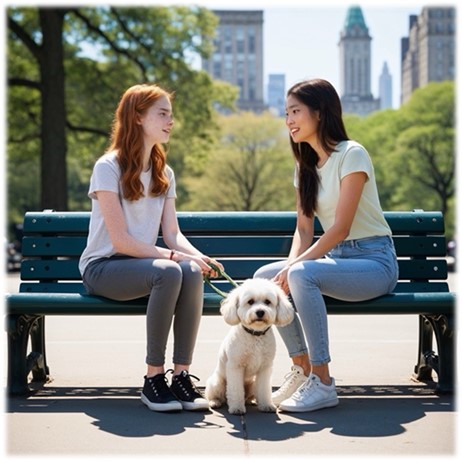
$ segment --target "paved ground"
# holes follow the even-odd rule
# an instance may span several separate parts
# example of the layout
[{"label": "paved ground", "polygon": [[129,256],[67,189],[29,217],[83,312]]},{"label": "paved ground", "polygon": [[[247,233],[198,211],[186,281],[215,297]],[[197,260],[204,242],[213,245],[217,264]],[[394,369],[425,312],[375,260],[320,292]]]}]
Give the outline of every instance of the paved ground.
[{"label": "paved ground", "polygon": [[[5,411],[5,456],[43,457],[71,455],[82,459],[91,455],[119,456],[129,460],[137,456],[189,458],[249,456],[253,458],[307,457],[317,455],[335,459],[355,456],[394,457],[427,456],[452,457],[457,454],[457,415],[455,397],[438,397],[432,393],[432,384],[415,383],[411,377],[416,358],[417,342],[417,316],[333,316],[329,318],[333,360],[331,370],[337,381],[340,403],[337,408],[308,413],[292,414],[263,414],[251,407],[243,417],[232,416],[224,409],[207,412],[185,412],[169,414],[151,412],[138,400],[144,372],[144,318],[140,316],[127,317],[47,317],[48,362],[53,380],[29,399],[19,398],[7,400]],[[202,320],[192,373],[200,377],[200,388],[214,368],[218,347],[228,328],[220,317],[208,316]],[[277,334],[278,346],[273,375],[274,388],[281,383],[290,366],[282,342]],[[14,275],[7,278],[7,290],[16,290],[17,280]],[[451,285],[456,284],[451,274]]]}]

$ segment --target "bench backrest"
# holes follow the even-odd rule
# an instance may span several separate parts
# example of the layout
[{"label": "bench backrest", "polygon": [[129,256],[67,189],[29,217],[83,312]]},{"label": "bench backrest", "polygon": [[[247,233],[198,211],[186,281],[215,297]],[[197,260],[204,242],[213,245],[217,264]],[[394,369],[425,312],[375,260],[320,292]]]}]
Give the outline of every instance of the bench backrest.
[{"label": "bench backrest", "polygon": [[[267,263],[287,257],[296,221],[296,212],[179,212],[178,217],[181,230],[196,247],[206,254],[222,261],[228,274],[237,281],[251,277],[258,268]],[[78,267],[78,260],[86,244],[90,216],[89,212],[44,212],[27,212],[24,219],[22,247],[23,259],[21,267],[21,292],[84,292]],[[444,220],[441,212],[412,211],[408,212],[385,212],[385,217],[391,228],[399,260],[400,280],[396,292],[447,291],[446,241],[444,234]],[[228,291],[229,287],[227,281],[218,281],[223,291]],[[317,237],[323,232],[321,226],[316,222],[315,233]]]}]

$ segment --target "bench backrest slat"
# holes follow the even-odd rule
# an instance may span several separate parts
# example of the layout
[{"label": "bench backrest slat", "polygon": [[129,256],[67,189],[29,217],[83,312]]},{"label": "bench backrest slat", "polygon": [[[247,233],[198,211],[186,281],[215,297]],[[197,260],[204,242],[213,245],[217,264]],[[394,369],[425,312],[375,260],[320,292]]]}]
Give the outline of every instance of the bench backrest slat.
[{"label": "bench backrest slat", "polygon": [[[196,247],[209,256],[229,257],[234,256],[266,256],[283,257],[287,256],[290,250],[292,235],[270,236],[246,236],[225,235],[221,236],[188,236],[191,243]],[[62,236],[25,236],[23,240],[22,253],[24,257],[76,257],[80,256],[86,245],[87,240],[86,236]],[[398,257],[441,256],[445,254],[446,241],[444,236],[415,236],[411,239],[407,236],[394,236],[394,241]],[[165,246],[161,238],[157,245]]]},{"label": "bench backrest slat", "polygon": [[[81,278],[78,268],[78,259],[62,259],[60,260],[26,260],[22,262],[21,276],[22,280],[77,280]],[[424,260],[399,260],[400,279],[426,279],[445,280],[447,277],[447,265],[445,260]],[[233,278],[242,279],[251,277],[257,269],[266,264],[274,262],[278,260],[273,258],[255,258],[249,259],[227,258],[221,260],[226,268],[226,272]]]},{"label": "bench backrest slat", "polygon": [[[178,212],[178,219],[183,232],[190,234],[203,234],[209,232],[214,235],[219,234],[250,233],[261,234],[262,220],[268,233],[290,233],[294,230],[296,222],[296,212]],[[88,231],[90,212],[26,212],[23,229],[27,233],[52,233],[70,232],[86,235]],[[410,234],[415,235],[424,234],[444,234],[444,220],[441,212],[425,211],[413,211],[411,212],[384,212],[384,215],[394,234]],[[319,223],[316,219],[316,233],[322,233]]]}]

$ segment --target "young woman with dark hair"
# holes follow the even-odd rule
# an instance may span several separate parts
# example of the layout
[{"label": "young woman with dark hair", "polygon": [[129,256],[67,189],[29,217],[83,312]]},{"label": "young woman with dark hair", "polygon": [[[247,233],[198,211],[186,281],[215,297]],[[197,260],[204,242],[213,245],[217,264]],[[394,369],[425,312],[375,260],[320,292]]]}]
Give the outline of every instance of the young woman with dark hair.
[{"label": "young woman with dark hair", "polygon": [[[294,179],[297,201],[297,223],[290,252],[286,260],[264,266],[254,276],[274,279],[291,296],[297,312],[294,322],[279,330],[294,364],[281,387],[273,395],[273,400],[282,411],[301,412],[336,406],[338,402],[334,379],[330,376],[329,365],[330,360],[327,317],[323,295],[347,301],[357,301],[371,299],[392,291],[398,279],[398,265],[390,229],[386,221],[380,204],[372,162],[365,148],[357,142],[349,140],[343,121],[341,103],[336,91],[330,83],[319,78],[295,84],[287,93],[286,106],[286,123],[290,133],[290,142],[296,163]],[[317,241],[313,243],[315,215],[319,220],[325,232]]]}]

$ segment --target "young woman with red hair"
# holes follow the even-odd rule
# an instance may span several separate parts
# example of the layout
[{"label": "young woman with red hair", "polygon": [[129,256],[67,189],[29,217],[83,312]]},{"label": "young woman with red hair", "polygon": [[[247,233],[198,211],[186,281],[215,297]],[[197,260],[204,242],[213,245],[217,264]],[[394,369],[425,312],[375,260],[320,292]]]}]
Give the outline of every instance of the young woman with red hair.
[{"label": "young woman with red hair", "polygon": [[[90,183],[89,194],[92,204],[89,234],[87,245],[81,257],[79,267],[88,293],[116,300],[127,300],[147,296],[147,370],[140,400],[151,410],[164,411],[208,409],[208,402],[194,385],[189,372],[201,317],[203,300],[203,274],[215,275],[209,263],[223,267],[218,262],[204,255],[188,241],[179,228],[175,209],[176,187],[174,172],[166,163],[166,154],[162,145],[168,142],[174,123],[171,103],[173,96],[158,86],[145,84],[132,86],[123,95],[116,110],[110,148],[95,164]],[[174,335],[173,370],[165,371],[165,350],[172,322]],[[165,248],[156,245],[161,226]],[[173,373],[170,386],[166,377],[168,371]]]}]

